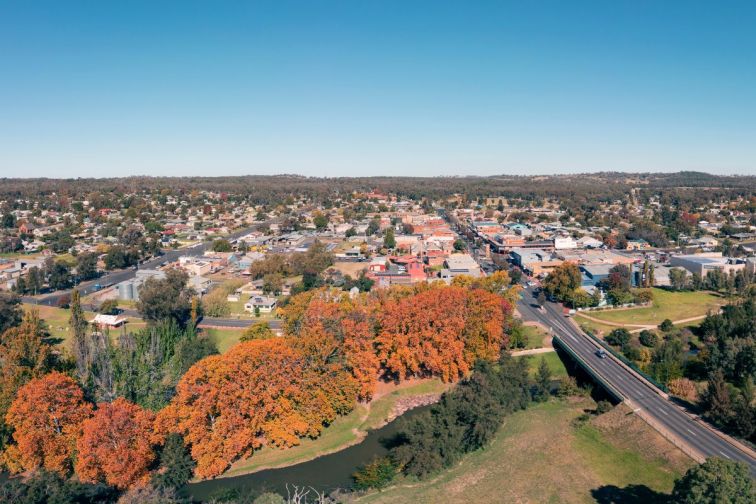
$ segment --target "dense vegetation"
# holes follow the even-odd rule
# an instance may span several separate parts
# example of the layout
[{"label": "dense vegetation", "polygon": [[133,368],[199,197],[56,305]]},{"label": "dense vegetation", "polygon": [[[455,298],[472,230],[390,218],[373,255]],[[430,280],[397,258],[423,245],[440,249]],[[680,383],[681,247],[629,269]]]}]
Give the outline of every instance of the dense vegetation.
[{"label": "dense vegetation", "polygon": [[[2,463],[13,472],[45,470],[65,476],[75,473],[81,482],[103,483],[121,490],[151,482],[154,487],[164,474],[179,474],[168,481],[186,481],[189,466],[199,477],[217,476],[238,458],[248,456],[264,445],[286,447],[298,444],[301,437],[315,437],[338,415],[350,412],[358,399],[369,400],[380,377],[402,380],[412,376],[439,376],[450,382],[466,376],[478,360],[495,360],[506,345],[512,306],[507,278],[501,275],[460,286],[427,285],[363,294],[353,299],[340,290],[319,289],[295,296],[285,310],[286,338],[271,338],[265,330],[221,355],[193,330],[190,299],[183,297],[180,280],[169,276],[150,285],[153,315],[146,329],[115,338],[87,327],[76,292],[71,301],[72,357],[62,362],[51,352],[44,326],[32,310],[19,322],[15,300],[8,298],[3,322],[9,326],[0,341],[3,360],[14,366],[3,366],[2,396],[6,421]],[[165,460],[173,461],[170,468],[157,470]],[[187,463],[183,442],[194,460]],[[169,445],[176,454],[166,455]]]}]

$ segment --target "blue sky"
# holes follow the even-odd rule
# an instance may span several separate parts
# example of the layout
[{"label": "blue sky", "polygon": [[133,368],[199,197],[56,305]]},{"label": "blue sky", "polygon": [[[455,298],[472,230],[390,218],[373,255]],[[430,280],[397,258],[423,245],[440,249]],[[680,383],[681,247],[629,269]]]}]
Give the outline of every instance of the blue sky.
[{"label": "blue sky", "polygon": [[301,1],[49,1],[20,0],[0,2],[0,176],[215,175],[297,173],[314,176],[561,173],[605,170],[638,171],[697,170],[729,174],[756,174],[756,2],[633,1],[585,2]]}]

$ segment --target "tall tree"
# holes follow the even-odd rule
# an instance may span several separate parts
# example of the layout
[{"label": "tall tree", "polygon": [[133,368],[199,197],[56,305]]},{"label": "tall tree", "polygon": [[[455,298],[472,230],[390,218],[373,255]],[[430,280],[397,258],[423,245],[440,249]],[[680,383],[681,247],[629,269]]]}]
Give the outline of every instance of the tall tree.
[{"label": "tall tree", "polygon": [[37,311],[31,310],[25,313],[20,326],[11,328],[0,336],[0,452],[9,440],[10,432],[6,424],[6,414],[19,388],[34,378],[38,378],[52,369],[55,364],[55,358],[48,340],[49,336],[43,322],[39,319]]},{"label": "tall tree", "polygon": [[17,295],[6,292],[0,292],[0,336],[6,330],[19,324],[21,320],[20,299]]},{"label": "tall tree", "polygon": [[138,483],[148,482],[150,466],[156,457],[155,446],[159,440],[153,433],[154,414],[122,398],[118,398],[111,403],[100,403],[93,415],[82,423],[82,434],[76,442],[77,456],[75,471],[80,480],[86,482],[103,482],[121,489],[127,488]]},{"label": "tall tree", "polygon": [[752,504],[756,499],[756,489],[750,476],[748,466],[742,463],[716,458],[709,458],[702,464],[695,466],[688,470],[684,476],[675,482],[672,498],[675,503],[686,504],[708,504],[717,503],[740,504]]},{"label": "tall tree", "polygon": [[177,269],[171,269],[166,272],[166,277],[162,279],[149,278],[140,286],[137,308],[144,318],[150,322],[156,322],[172,319],[182,325],[188,321],[191,313],[191,301],[194,291],[186,286],[188,275],[184,272]]},{"label": "tall tree", "polygon": [[6,457],[14,462],[12,470],[35,470],[41,468],[67,475],[71,468],[77,438],[81,435],[82,422],[91,415],[92,406],[84,401],[83,392],[74,380],[60,372],[53,372],[38,378],[33,379],[20,388],[6,416],[8,424],[14,429],[13,438],[16,444],[6,449]]}]

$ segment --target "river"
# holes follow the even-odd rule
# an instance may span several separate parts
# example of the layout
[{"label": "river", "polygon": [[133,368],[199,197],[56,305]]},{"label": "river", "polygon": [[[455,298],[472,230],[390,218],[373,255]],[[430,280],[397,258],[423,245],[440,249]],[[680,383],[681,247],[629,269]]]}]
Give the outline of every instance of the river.
[{"label": "river", "polygon": [[[264,491],[274,491],[286,495],[286,485],[309,486],[327,493],[339,488],[350,489],[352,482],[351,476],[358,467],[378,456],[385,455],[388,451],[383,442],[397,434],[399,418],[379,429],[370,431],[362,442],[337,452],[319,457],[310,461],[282,468],[264,470],[240,476],[203,481],[189,485],[185,490],[195,501],[205,501],[226,491],[236,490],[242,493],[249,491],[259,492]],[[430,408],[430,406],[424,406],[409,411],[400,417],[406,419]]]}]

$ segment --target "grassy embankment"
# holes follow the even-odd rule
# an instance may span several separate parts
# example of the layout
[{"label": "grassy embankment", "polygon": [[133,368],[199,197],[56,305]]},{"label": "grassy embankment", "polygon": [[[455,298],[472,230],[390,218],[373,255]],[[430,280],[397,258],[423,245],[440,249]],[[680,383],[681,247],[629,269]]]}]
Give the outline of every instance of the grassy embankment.
[{"label": "grassy embankment", "polygon": [[287,449],[280,449],[265,447],[246,460],[236,462],[223,476],[236,476],[269,468],[289,466],[310,460],[323,455],[341,450],[362,440],[369,430],[377,428],[383,425],[399,399],[412,396],[443,392],[449,386],[437,379],[408,381],[396,386],[384,386],[385,390],[377,391],[381,395],[368,404],[359,404],[350,414],[337,418],[317,439],[303,439],[300,445]]},{"label": "grassy embankment", "polygon": [[622,406],[581,426],[575,425],[575,418],[596,406],[591,399],[575,398],[534,405],[507,418],[495,439],[487,448],[464,457],[462,461],[436,477],[421,482],[400,478],[392,487],[360,497],[356,502],[373,504],[398,502],[429,503],[444,502],[450,504],[476,502],[560,503],[619,502],[653,502],[662,500],[662,494],[670,492],[674,482],[693,462]]},{"label": "grassy embankment", "polygon": [[550,345],[544,343],[547,338],[550,340],[551,336],[543,329],[541,327],[529,325],[525,325],[521,328],[527,340],[527,343],[525,349],[533,349],[546,347]]},{"label": "grassy embankment", "polygon": [[[576,314],[575,319],[580,325],[600,334],[606,334],[617,327],[627,325],[629,329],[637,329],[641,326],[656,326],[666,319],[676,321],[705,316],[707,313],[717,311],[727,300],[721,296],[708,292],[699,291],[693,292],[674,292],[653,288],[654,298],[652,306],[627,309],[592,311],[585,314],[596,320],[590,320],[581,314]],[[695,324],[699,321],[692,321],[681,325]]]}]

